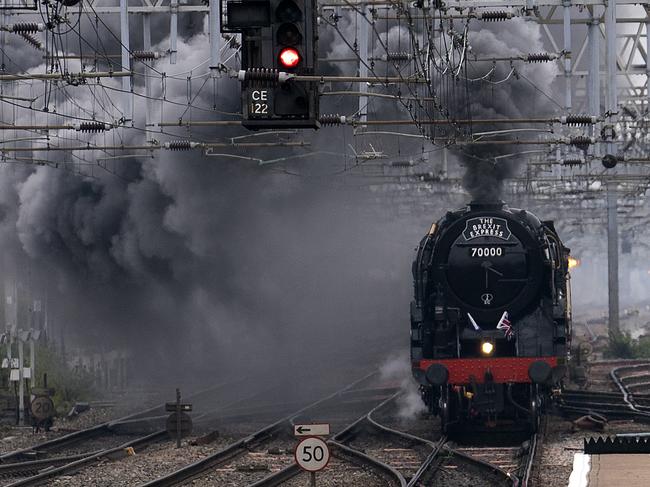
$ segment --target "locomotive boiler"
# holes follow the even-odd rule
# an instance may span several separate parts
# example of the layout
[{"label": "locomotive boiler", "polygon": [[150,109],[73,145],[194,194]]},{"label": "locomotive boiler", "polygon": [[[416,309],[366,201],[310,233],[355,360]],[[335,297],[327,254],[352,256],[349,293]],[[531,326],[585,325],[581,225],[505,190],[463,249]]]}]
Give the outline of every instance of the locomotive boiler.
[{"label": "locomotive boiler", "polygon": [[541,221],[529,211],[507,207],[503,202],[472,202],[467,207],[449,212],[432,226],[420,243],[413,266],[414,298],[411,304],[411,355],[413,376],[419,384],[423,399],[431,412],[440,416],[443,430],[447,431],[457,426],[470,425],[474,428],[492,428],[504,422],[513,422],[533,430],[537,428],[541,412],[552,389],[559,386],[565,374],[570,347],[571,327],[570,291],[568,265],[569,249],[563,245],[551,221]]}]

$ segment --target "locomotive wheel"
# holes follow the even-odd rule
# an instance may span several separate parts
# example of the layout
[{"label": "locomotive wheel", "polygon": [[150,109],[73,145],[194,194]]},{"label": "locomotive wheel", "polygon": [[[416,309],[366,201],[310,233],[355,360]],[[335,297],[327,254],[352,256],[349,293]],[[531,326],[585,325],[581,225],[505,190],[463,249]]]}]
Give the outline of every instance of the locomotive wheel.
[{"label": "locomotive wheel", "polygon": [[439,413],[441,425],[441,430],[443,434],[447,434],[448,432],[450,417],[450,410],[448,389],[447,386],[441,386],[440,390],[439,409]]},{"label": "locomotive wheel", "polygon": [[530,411],[529,426],[532,433],[536,433],[538,429],[541,421],[541,396],[540,398],[537,385],[531,387],[530,392],[531,401],[530,402]]},{"label": "locomotive wheel", "polygon": [[441,430],[443,434],[448,434],[449,418],[449,405],[447,401],[441,401],[440,410]]}]

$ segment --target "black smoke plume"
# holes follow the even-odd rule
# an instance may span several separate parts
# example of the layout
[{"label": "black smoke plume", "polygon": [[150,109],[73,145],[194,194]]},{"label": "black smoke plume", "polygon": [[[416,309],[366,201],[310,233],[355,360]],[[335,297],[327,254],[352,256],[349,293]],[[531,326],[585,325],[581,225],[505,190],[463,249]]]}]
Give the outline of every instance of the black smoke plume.
[{"label": "black smoke plume", "polygon": [[[462,180],[465,188],[475,200],[497,200],[502,198],[505,181],[518,173],[522,156],[517,155],[523,146],[506,144],[492,145],[488,141],[497,139],[538,138],[538,131],[519,132],[515,129],[532,126],[525,124],[482,124],[477,122],[482,119],[521,119],[544,116],[552,113],[555,107],[547,96],[558,73],[557,65],[553,62],[537,64],[520,62],[508,63],[469,62],[473,69],[467,69],[468,89],[455,103],[469,105],[472,118],[478,121],[472,125],[472,134],[503,131],[502,133],[482,135],[478,138],[486,144],[463,146],[455,152],[466,170]],[[469,31],[471,50],[468,59],[514,56],[530,53],[544,52],[540,26],[518,18],[507,22],[507,28],[502,24],[481,24],[480,30]]]}]

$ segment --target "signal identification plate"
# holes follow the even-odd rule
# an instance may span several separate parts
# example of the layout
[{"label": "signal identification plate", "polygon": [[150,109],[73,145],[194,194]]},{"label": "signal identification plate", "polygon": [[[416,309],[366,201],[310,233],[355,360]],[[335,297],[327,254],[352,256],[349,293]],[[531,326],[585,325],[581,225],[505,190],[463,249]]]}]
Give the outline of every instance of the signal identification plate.
[{"label": "signal identification plate", "polygon": [[272,112],[271,108],[272,106],[272,91],[269,89],[253,89],[248,91],[248,118],[271,118]]}]

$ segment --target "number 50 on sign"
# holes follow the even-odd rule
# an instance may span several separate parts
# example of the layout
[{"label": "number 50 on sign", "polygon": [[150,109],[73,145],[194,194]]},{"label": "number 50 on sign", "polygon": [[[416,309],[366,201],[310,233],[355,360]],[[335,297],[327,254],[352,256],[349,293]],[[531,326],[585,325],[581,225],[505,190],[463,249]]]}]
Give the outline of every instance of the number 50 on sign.
[{"label": "number 50 on sign", "polygon": [[330,457],[329,449],[325,441],[316,437],[307,437],[300,442],[297,446],[295,452],[296,463],[304,470],[310,472],[315,472],[323,469],[328,464]]}]

